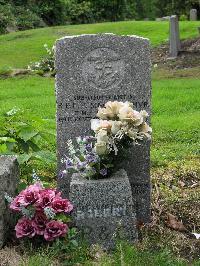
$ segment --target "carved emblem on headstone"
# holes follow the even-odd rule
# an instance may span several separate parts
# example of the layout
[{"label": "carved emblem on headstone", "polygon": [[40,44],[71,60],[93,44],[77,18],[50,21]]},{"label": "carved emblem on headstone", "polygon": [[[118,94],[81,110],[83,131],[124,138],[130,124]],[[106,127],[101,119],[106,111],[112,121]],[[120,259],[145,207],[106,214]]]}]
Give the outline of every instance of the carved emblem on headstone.
[{"label": "carved emblem on headstone", "polygon": [[120,56],[114,51],[110,49],[106,48],[97,48],[89,53],[85,58],[83,63],[82,70],[83,76],[85,80],[90,86],[99,90],[108,90],[120,84],[123,79],[124,75],[124,69],[125,67],[124,60],[120,58]]}]

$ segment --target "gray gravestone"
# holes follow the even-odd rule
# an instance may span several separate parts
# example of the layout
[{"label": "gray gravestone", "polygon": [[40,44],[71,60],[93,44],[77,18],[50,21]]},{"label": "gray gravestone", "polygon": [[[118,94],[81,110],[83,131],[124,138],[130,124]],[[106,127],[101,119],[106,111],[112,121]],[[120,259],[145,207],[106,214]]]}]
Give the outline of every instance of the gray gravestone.
[{"label": "gray gravestone", "polygon": [[8,210],[7,205],[5,201],[5,193],[7,193],[11,196],[14,196],[16,191],[18,182],[19,174],[19,169],[17,161],[15,157],[11,156],[0,156],[0,248],[3,246],[6,240],[9,230],[13,225],[14,227],[14,221],[11,212]]},{"label": "gray gravestone", "polygon": [[[128,101],[132,102],[137,110],[145,109],[149,114],[151,109],[151,79],[150,48],[148,39],[135,36],[119,36],[112,34],[102,34],[98,35],[86,35],[65,37],[57,41],[56,46],[56,86],[57,108],[57,138],[58,160],[58,171],[62,169],[61,159],[66,152],[66,144],[68,139],[77,137],[83,135],[91,134],[90,125],[90,120],[95,117],[98,107],[103,105],[108,101]],[[134,197],[137,197],[137,220],[148,221],[150,220],[150,143],[148,142],[133,149],[129,161],[128,166],[125,165],[131,185],[133,189]],[[58,187],[68,196],[70,188],[70,177],[58,178]]]},{"label": "gray gravestone", "polygon": [[85,237],[90,244],[98,244],[107,249],[112,249],[115,245],[115,240],[124,239],[128,240],[132,242],[137,240],[137,236],[135,204],[132,199],[132,194],[129,180],[125,171],[121,170],[115,174],[112,178],[100,180],[87,180],[82,178],[77,174],[72,176],[72,179],[70,193],[70,199],[75,207],[73,214],[76,226],[83,231]]},{"label": "gray gravestone", "polygon": [[197,9],[191,9],[190,12],[190,21],[196,21],[197,19]]},{"label": "gray gravestone", "polygon": [[179,28],[179,24],[178,17],[175,15],[174,15],[170,17],[170,49],[169,53],[171,58],[176,58],[178,56],[178,52],[179,52],[181,48],[180,37]]}]

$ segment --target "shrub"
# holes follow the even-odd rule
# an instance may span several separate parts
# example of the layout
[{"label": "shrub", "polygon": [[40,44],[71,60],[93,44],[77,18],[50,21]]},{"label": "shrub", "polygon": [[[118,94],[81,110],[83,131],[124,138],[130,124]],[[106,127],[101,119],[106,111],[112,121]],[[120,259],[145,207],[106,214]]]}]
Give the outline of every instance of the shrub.
[{"label": "shrub", "polygon": [[14,16],[12,12],[12,8],[10,4],[5,4],[7,5],[0,5],[0,34],[8,32],[7,31],[7,27],[10,26],[15,26],[15,20]]},{"label": "shrub", "polygon": [[188,19],[187,15],[183,14],[182,14],[179,19],[181,21],[187,21]]},{"label": "shrub", "polygon": [[22,7],[15,7],[15,11],[14,12],[16,20],[16,24],[20,31],[21,30],[30,29],[38,27],[40,27],[44,26],[44,23],[41,18],[30,10],[26,8]]},{"label": "shrub", "polygon": [[36,159],[43,160],[47,163],[51,163],[55,161],[55,156],[51,152],[42,149],[42,144],[46,141],[50,142],[50,136],[54,135],[47,131],[43,130],[45,122],[46,121],[42,119],[31,115],[25,114],[25,112],[19,109],[14,108],[9,111],[0,118],[0,154],[14,154],[18,155],[18,161],[22,164],[27,163],[31,160]]}]

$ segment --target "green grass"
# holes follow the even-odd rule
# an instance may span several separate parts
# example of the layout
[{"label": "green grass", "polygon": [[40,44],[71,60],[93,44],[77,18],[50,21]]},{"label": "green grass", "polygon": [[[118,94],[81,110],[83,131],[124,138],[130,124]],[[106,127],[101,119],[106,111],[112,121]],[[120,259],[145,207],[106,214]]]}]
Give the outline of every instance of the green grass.
[{"label": "green grass", "polygon": [[[133,245],[131,245],[125,242],[119,242],[115,250],[109,254],[104,252],[98,247],[94,248],[93,247],[93,251],[80,245],[77,250],[64,252],[61,250],[57,251],[48,249],[38,250],[33,252],[29,252],[28,257],[21,262],[20,266],[34,266],[41,265],[45,266],[52,265],[58,266],[57,265],[65,266],[74,265],[80,265],[91,266],[95,265],[104,266],[143,266],[147,265],[152,266],[184,266],[188,265],[185,260],[179,258],[175,258],[171,252],[166,249],[157,251],[149,251],[140,249]],[[198,265],[197,263],[192,265]]]},{"label": "green grass", "polygon": [[[108,32],[123,35],[137,35],[149,38],[153,46],[158,45],[164,42],[168,39],[169,31],[169,22],[141,21],[126,21],[128,22],[105,23],[82,25],[72,25],[37,29],[20,32],[12,33],[0,36],[0,69],[5,69],[6,67],[19,68],[25,67],[27,65],[32,61],[38,61],[45,52],[43,46],[46,42],[50,46],[59,38],[66,35],[71,35],[99,33],[103,33]],[[198,35],[197,27],[200,26],[200,22],[197,21],[193,22],[185,21],[180,23],[180,31],[182,39],[194,37]]]},{"label": "green grass", "polygon": [[[152,101],[153,109],[152,123],[153,131],[153,142],[151,155],[153,166],[162,165],[170,161],[186,159],[197,155],[199,117],[200,113],[198,110],[200,80],[196,79],[182,79],[160,80],[153,81],[153,97]],[[4,79],[6,80],[0,80],[0,114],[7,111],[15,106],[33,114],[37,115],[43,118],[49,119],[49,126],[51,129],[55,129],[55,104],[54,83],[54,79],[44,78],[37,76],[27,76],[25,77]]]}]

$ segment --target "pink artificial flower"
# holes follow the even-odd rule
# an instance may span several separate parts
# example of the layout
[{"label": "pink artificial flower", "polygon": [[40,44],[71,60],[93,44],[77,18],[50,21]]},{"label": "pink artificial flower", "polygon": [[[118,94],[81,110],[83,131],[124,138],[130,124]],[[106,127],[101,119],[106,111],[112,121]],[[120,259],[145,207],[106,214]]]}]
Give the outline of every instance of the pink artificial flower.
[{"label": "pink artificial flower", "polygon": [[31,204],[34,204],[39,198],[39,192],[42,188],[41,184],[39,182],[35,184],[30,186],[24,190],[20,192],[18,196],[14,198],[10,205],[10,209],[14,210],[15,211],[21,211],[21,207],[26,207]]},{"label": "pink artificial flower", "polygon": [[73,209],[73,205],[71,204],[69,200],[61,198],[62,197],[58,197],[56,196],[53,200],[51,206],[54,209],[55,213],[61,213],[63,212],[68,213]]},{"label": "pink artificial flower", "polygon": [[18,196],[14,198],[14,199],[11,203],[9,207],[10,207],[10,209],[17,212],[21,211],[21,207],[24,206],[24,197],[22,195],[18,195]]},{"label": "pink artificial flower", "polygon": [[35,204],[35,205],[39,210],[49,206],[51,205],[51,203],[55,197],[56,195],[56,190],[52,189],[44,189],[42,190],[41,190],[39,194],[39,198],[38,200]]},{"label": "pink artificial flower", "polygon": [[36,233],[36,234],[41,235],[45,234],[44,233],[45,227],[46,229],[46,224],[48,221],[48,220],[44,213],[42,212],[36,212],[34,217],[33,220],[33,225],[35,229]]},{"label": "pink artificial flower", "polygon": [[60,237],[65,236],[68,230],[68,226],[62,222],[53,220],[54,221],[51,221],[46,224],[46,228],[44,232],[44,236],[45,240],[50,241],[54,240],[56,238]]},{"label": "pink artificial flower", "polygon": [[42,187],[40,183],[38,182],[36,183],[32,185],[31,185],[23,191],[21,192],[24,198],[24,202],[26,205],[27,206],[31,204],[34,204],[39,198],[39,193],[42,189]]},{"label": "pink artificial flower", "polygon": [[31,238],[35,236],[35,229],[33,225],[32,220],[31,220],[27,218],[23,217],[24,218],[19,219],[17,225],[15,226],[16,236],[18,238],[27,237]]}]

